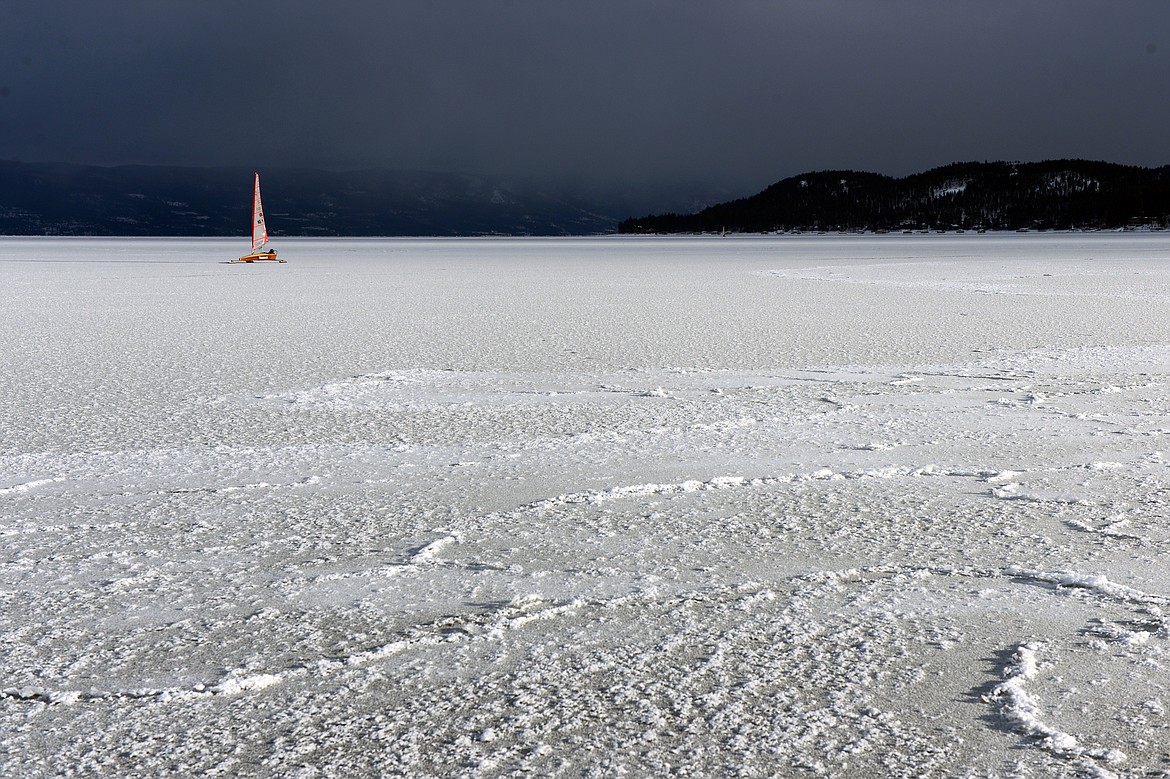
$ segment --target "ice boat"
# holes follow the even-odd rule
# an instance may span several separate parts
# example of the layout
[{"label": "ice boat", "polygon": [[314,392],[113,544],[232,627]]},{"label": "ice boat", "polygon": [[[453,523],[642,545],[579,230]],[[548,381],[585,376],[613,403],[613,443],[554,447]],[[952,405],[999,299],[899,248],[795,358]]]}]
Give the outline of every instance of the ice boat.
[{"label": "ice boat", "polygon": [[277,258],[277,252],[272,249],[264,250],[269,238],[263,212],[260,189],[259,174],[255,172],[252,218],[252,249],[250,253],[241,257],[234,262],[250,263],[258,260],[263,261],[276,261],[282,263],[287,261]]}]

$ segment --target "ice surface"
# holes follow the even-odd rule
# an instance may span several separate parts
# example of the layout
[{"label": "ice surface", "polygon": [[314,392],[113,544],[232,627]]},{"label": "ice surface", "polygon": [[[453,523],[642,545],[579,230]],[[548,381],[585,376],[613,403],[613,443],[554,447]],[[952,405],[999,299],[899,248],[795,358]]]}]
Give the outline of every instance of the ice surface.
[{"label": "ice surface", "polygon": [[0,239],[0,421],[1,775],[513,776],[1147,776],[1169,771],[1170,561],[1170,236],[1115,234],[540,240],[283,240],[284,265],[229,265],[239,241]]}]

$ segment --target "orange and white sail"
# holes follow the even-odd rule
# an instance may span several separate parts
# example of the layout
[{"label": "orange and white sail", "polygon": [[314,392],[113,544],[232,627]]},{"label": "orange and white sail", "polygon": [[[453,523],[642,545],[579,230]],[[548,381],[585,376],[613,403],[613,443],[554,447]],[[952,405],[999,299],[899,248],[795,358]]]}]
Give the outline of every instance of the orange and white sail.
[{"label": "orange and white sail", "polygon": [[262,249],[269,239],[262,207],[259,178],[259,174],[255,172],[253,209],[252,216],[252,253],[257,252]]}]

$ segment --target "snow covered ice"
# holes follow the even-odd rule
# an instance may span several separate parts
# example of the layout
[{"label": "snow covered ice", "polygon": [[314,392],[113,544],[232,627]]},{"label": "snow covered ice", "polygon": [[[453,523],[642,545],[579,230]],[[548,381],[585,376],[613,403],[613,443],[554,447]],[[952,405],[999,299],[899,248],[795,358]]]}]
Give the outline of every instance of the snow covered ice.
[{"label": "snow covered ice", "polygon": [[0,239],[0,528],[3,538],[0,710],[0,775],[207,776],[1151,776],[1170,771],[1170,236],[1112,234],[533,240],[280,240],[288,265],[230,266],[238,240]]}]

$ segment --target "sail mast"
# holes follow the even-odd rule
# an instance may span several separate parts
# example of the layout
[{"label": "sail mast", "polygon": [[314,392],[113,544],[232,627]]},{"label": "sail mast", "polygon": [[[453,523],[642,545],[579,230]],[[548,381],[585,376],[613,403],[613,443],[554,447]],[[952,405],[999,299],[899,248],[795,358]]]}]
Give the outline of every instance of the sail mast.
[{"label": "sail mast", "polygon": [[262,208],[260,190],[259,175],[258,172],[254,174],[254,197],[252,217],[252,251],[255,253],[268,242],[268,236]]}]

